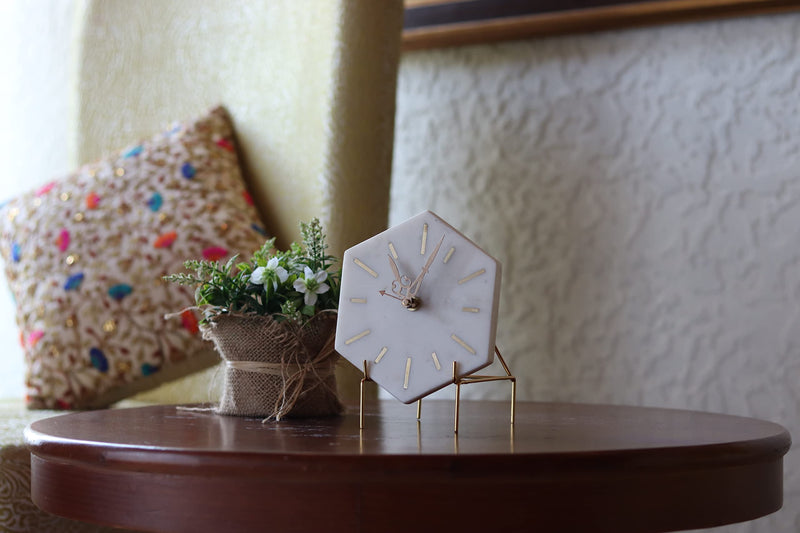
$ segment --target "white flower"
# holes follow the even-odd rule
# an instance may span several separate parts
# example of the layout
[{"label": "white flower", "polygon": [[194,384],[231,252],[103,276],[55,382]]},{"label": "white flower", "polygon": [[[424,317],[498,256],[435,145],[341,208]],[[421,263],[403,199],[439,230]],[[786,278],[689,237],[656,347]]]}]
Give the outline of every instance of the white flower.
[{"label": "white flower", "polygon": [[258,266],[251,274],[250,279],[250,283],[259,285],[264,284],[265,279],[266,275],[266,271],[265,267]]},{"label": "white flower", "polygon": [[250,279],[250,283],[259,285],[263,285],[270,280],[273,282],[273,288],[277,291],[278,282],[282,283],[286,281],[289,275],[286,269],[280,266],[277,258],[273,257],[268,261],[266,266],[262,267],[257,267],[251,274]]},{"label": "white flower", "polygon": [[325,270],[321,270],[315,274],[308,266],[304,266],[304,276],[294,281],[293,287],[296,291],[304,294],[304,301],[305,305],[315,305],[318,298],[318,294],[322,294],[328,291],[330,288],[325,282],[328,275]]}]

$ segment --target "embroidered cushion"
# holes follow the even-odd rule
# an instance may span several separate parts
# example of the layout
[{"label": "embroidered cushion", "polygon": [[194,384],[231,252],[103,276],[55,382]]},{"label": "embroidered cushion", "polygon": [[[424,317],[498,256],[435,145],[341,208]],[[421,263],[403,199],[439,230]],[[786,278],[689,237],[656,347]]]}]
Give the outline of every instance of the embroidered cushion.
[{"label": "embroidered cushion", "polygon": [[190,289],[162,281],[164,275],[182,271],[186,258],[225,260],[236,253],[248,253],[263,245],[265,232],[241,177],[230,120],[223,108],[216,108],[200,119],[177,126],[142,143],[130,146],[110,157],[84,166],[65,178],[49,183],[7,203],[0,214],[0,251],[5,261],[5,272],[17,305],[17,321],[26,359],[27,404],[31,408],[69,409],[103,407],[130,395],[206,367],[218,361],[214,349],[199,338],[197,316],[186,310],[176,320],[165,320],[164,315],[190,306],[194,301]]}]

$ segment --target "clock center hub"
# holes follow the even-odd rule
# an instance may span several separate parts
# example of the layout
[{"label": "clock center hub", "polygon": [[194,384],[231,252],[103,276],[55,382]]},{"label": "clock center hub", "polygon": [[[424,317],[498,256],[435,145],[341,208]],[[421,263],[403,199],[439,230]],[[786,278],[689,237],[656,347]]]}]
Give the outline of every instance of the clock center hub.
[{"label": "clock center hub", "polygon": [[403,298],[401,302],[403,306],[410,311],[415,311],[418,309],[421,302],[418,297],[413,296],[409,298]]}]

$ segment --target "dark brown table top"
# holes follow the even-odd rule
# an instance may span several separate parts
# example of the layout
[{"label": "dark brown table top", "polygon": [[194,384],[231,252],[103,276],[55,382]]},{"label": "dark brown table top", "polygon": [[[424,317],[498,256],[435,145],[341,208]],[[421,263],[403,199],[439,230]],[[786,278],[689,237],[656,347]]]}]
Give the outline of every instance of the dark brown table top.
[{"label": "dark brown table top", "polygon": [[462,402],[459,435],[453,433],[453,402],[425,401],[420,422],[415,419],[415,408],[387,400],[371,408],[363,430],[359,430],[357,409],[341,417],[270,422],[223,416],[166,406],[75,413],[34,422],[25,432],[32,455],[32,492],[35,503],[47,511],[81,520],[153,531],[382,531],[593,531],[636,532],[693,529],[752,519],[778,510],[782,503],[782,458],[791,444],[788,432],[777,424],[753,419],[679,410],[568,404],[518,403],[516,425],[509,426],[508,402]]}]

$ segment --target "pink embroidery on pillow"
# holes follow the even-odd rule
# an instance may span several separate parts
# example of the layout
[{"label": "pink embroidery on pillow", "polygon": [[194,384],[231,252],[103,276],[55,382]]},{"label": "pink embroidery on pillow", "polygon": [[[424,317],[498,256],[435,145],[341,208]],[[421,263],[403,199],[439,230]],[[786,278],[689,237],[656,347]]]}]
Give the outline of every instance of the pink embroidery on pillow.
[{"label": "pink embroidery on pillow", "polygon": [[65,252],[69,246],[70,240],[70,234],[68,230],[62,229],[57,239],[56,240],[56,244],[61,252]]},{"label": "pink embroidery on pillow", "polygon": [[210,261],[218,261],[222,259],[228,255],[228,250],[222,247],[215,246],[204,249],[202,253],[204,259]]}]

